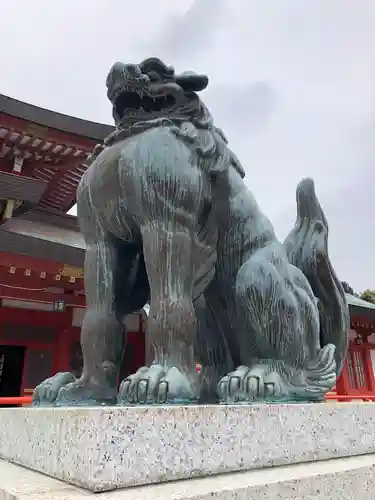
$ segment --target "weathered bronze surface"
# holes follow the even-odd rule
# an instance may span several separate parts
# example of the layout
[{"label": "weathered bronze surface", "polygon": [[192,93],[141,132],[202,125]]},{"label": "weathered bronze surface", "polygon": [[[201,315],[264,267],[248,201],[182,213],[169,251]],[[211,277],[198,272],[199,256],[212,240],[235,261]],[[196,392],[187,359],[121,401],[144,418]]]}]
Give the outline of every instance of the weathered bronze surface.
[{"label": "weathered bronze surface", "polygon": [[[153,57],[138,64],[115,63],[107,78],[108,96],[112,104],[116,131],[94,150],[91,164],[79,185],[77,197],[80,226],[86,242],[85,281],[88,310],[83,324],[81,340],[84,362],[82,378],[76,379],[72,374],[59,374],[36,387],[34,405],[125,404],[184,404],[200,402],[247,403],[263,401],[319,401],[335,384],[347,353],[348,310],[343,289],[330,263],[327,245],[328,225],[315,194],[313,180],[305,179],[297,187],[297,222],[284,243],[278,241],[271,223],[261,211],[244,181],[244,170],[197,94],[209,84],[207,76],[191,73],[177,74],[160,60]],[[153,360],[122,382],[118,392],[117,380],[124,347],[124,317],[142,308],[149,301],[148,341]],[[196,371],[196,356],[203,366],[199,376]]]}]

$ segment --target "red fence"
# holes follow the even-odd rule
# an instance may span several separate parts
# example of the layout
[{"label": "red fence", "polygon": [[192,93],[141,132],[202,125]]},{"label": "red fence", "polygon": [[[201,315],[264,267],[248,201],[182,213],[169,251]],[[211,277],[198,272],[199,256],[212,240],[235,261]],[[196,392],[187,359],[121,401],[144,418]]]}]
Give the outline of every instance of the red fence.
[{"label": "red fence", "polygon": [[360,394],[352,395],[343,395],[331,394],[327,394],[325,398],[327,401],[334,400],[341,402],[359,401],[374,402],[375,400],[375,395]]},{"label": "red fence", "polygon": [[5,405],[31,405],[32,401],[32,397],[30,396],[25,396],[21,397],[0,397],[0,406]]}]

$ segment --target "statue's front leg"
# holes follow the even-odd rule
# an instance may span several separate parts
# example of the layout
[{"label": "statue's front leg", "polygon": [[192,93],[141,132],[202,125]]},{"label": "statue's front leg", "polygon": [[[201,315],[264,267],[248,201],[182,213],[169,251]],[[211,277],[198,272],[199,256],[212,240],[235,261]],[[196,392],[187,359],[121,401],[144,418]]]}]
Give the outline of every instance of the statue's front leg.
[{"label": "statue's front leg", "polygon": [[[121,385],[118,399],[121,404],[184,403],[196,403],[199,399],[199,381],[194,353],[194,346],[197,329],[197,322],[193,301],[193,290],[196,272],[205,256],[195,258],[194,252],[197,238],[197,224],[199,210],[202,206],[204,183],[203,174],[194,164],[190,150],[167,129],[155,129],[140,137],[134,151],[124,151],[122,159],[126,173],[124,188],[133,201],[136,195],[134,215],[141,229],[144,256],[150,288],[150,311],[148,321],[148,340],[154,355],[153,363],[126,378]],[[155,144],[158,154],[150,153],[150,144]]]},{"label": "statue's front leg", "polygon": [[190,231],[184,226],[161,221],[154,221],[148,226],[142,228],[143,247],[146,266],[149,279],[151,296],[148,324],[148,340],[151,344],[154,355],[153,363],[148,367],[143,367],[122,382],[119,393],[119,402],[123,404],[134,404],[170,403],[179,404],[196,403],[199,399],[199,378],[197,373],[194,352],[194,344],[197,327],[197,322],[192,299],[192,291],[194,276],[191,262],[192,242]]},{"label": "statue's front leg", "polygon": [[34,405],[83,405],[112,404],[116,403],[118,374],[122,358],[125,338],[123,328],[118,320],[118,313],[115,309],[114,293],[115,247],[99,236],[94,239],[87,239],[87,250],[85,260],[85,283],[87,306],[87,311],[83,321],[81,336],[81,342],[83,357],[83,374],[77,381],[71,373],[58,374],[40,384],[35,390],[33,400]]}]

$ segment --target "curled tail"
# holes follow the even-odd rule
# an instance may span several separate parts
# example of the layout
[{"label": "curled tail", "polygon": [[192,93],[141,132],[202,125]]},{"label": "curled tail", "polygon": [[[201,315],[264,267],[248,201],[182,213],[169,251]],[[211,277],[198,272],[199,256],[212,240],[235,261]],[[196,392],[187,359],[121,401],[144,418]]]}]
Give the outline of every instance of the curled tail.
[{"label": "curled tail", "polygon": [[342,286],[336,275],[329,258],[328,251],[328,226],[327,221],[315,193],[314,182],[310,179],[302,179],[297,188],[297,217],[294,229],[289,234],[284,243],[289,261],[303,272],[309,282],[315,296],[318,300],[318,305],[320,321],[320,341],[322,347],[332,344],[336,347],[335,356],[337,377],[340,374],[346,357],[348,345],[349,313],[344,291]]}]

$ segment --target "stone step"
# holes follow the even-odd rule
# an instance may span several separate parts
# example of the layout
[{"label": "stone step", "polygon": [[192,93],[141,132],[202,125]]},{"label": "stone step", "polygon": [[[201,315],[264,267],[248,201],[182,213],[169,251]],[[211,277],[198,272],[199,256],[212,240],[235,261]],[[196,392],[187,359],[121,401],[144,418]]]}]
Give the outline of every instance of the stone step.
[{"label": "stone step", "polygon": [[155,485],[141,486],[103,493],[92,493],[46,476],[0,460],[0,500],[91,500],[164,500],[260,500],[264,499],[279,500],[373,500],[375,496],[375,454],[336,459],[257,470],[223,474],[212,477],[189,479]]}]

